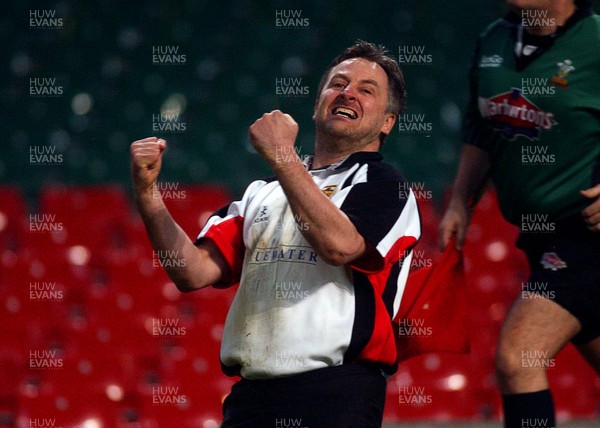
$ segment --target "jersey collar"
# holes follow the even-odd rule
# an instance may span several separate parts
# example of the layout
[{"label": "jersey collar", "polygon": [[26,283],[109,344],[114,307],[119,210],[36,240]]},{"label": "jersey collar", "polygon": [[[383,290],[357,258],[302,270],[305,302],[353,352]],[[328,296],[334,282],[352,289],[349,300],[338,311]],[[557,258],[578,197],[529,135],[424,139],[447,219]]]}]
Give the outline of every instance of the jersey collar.
[{"label": "jersey collar", "polygon": [[349,155],[337,162],[330,165],[326,166],[316,169],[312,169],[313,155],[308,156],[304,159],[303,163],[306,169],[310,171],[322,171],[324,170],[333,171],[347,168],[357,163],[371,162],[375,162],[382,161],[383,157],[379,152],[356,152]]}]

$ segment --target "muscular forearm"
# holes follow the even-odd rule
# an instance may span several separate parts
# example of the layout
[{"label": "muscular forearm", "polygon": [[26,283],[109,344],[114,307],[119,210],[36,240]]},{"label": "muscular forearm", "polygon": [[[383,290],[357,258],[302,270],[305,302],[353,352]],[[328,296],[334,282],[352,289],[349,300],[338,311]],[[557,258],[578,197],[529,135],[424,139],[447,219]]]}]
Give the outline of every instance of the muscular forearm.
[{"label": "muscular forearm", "polygon": [[159,192],[154,188],[135,191],[135,197],[137,206],[145,225],[146,230],[154,251],[153,257],[157,259],[180,291],[190,291],[201,288],[215,282],[220,278],[214,278],[214,274],[201,255],[203,250],[196,247],[191,240],[181,228],[173,219],[166,207]]},{"label": "muscular forearm", "polygon": [[483,185],[490,169],[490,162],[488,153],[481,149],[469,144],[464,144],[461,153],[461,158],[456,178],[454,184],[452,195],[451,204],[460,204],[466,206],[470,201],[473,205],[476,201],[479,191]]},{"label": "muscular forearm", "polygon": [[271,165],[275,174],[284,190],[296,221],[305,237],[320,257],[330,264],[339,265],[348,263],[358,258],[364,254],[367,244],[349,219],[317,186],[298,158],[297,161],[285,162],[276,162]]}]

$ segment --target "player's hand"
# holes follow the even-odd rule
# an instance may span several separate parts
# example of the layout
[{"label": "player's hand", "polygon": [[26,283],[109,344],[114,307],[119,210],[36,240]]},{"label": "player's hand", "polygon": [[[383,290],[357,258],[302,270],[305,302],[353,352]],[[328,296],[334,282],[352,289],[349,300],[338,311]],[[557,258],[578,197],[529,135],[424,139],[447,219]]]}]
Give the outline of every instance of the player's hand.
[{"label": "player's hand", "polygon": [[596,232],[600,232],[600,184],[596,185],[596,186],[580,191],[581,195],[593,201],[588,207],[581,212],[581,213],[588,228],[589,229]]},{"label": "player's hand", "polygon": [[261,156],[266,159],[269,164],[273,165],[284,162],[291,161],[299,161],[294,146],[298,132],[298,125],[291,116],[278,110],[273,111],[265,114],[251,125],[248,132],[249,138],[253,146]]},{"label": "player's hand", "polygon": [[166,141],[155,137],[149,137],[144,139],[138,140],[132,143],[130,147],[131,159],[131,170],[134,190],[138,192],[150,189],[156,181],[162,165],[162,157],[166,147]]},{"label": "player's hand", "polygon": [[451,240],[453,236],[456,236],[456,249],[461,250],[464,242],[469,223],[469,214],[466,205],[459,203],[451,203],[444,215],[439,226],[439,240],[438,245],[440,250],[443,251]]}]

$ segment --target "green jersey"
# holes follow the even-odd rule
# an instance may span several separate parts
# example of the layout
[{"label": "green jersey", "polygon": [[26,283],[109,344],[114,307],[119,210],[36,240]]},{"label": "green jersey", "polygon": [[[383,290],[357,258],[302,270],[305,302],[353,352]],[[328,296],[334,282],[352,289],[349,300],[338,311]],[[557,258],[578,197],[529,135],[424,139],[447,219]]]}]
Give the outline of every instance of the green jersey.
[{"label": "green jersey", "polygon": [[[463,129],[464,142],[480,147],[489,153],[492,165],[491,172],[497,191],[502,212],[506,219],[514,224],[520,224],[524,216],[543,215],[550,219],[557,220],[572,216],[582,210],[592,202],[580,195],[579,191],[600,183],[600,16],[590,13],[572,17],[553,38],[546,37],[539,47],[523,43],[522,23],[517,15],[496,21],[480,36],[471,73],[471,94]],[[525,62],[519,55],[534,52]]]}]

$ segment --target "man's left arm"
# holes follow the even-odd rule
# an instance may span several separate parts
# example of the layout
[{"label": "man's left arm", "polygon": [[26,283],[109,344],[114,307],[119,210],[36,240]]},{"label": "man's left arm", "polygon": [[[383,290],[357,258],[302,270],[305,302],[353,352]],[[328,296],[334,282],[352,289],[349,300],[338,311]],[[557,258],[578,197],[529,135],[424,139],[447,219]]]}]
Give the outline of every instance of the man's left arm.
[{"label": "man's left arm", "polygon": [[582,211],[582,215],[587,226],[591,230],[596,232],[600,232],[600,184],[595,186],[581,191],[581,194],[585,197],[593,201],[587,208]]},{"label": "man's left arm", "polygon": [[291,116],[276,110],[261,117],[249,128],[249,136],[253,145],[269,164],[287,196],[288,202],[304,236],[321,258],[328,263],[337,266],[350,263],[371,254],[376,254],[376,250],[368,244],[345,213],[338,208],[317,186],[295,152],[294,146],[299,127]]}]

